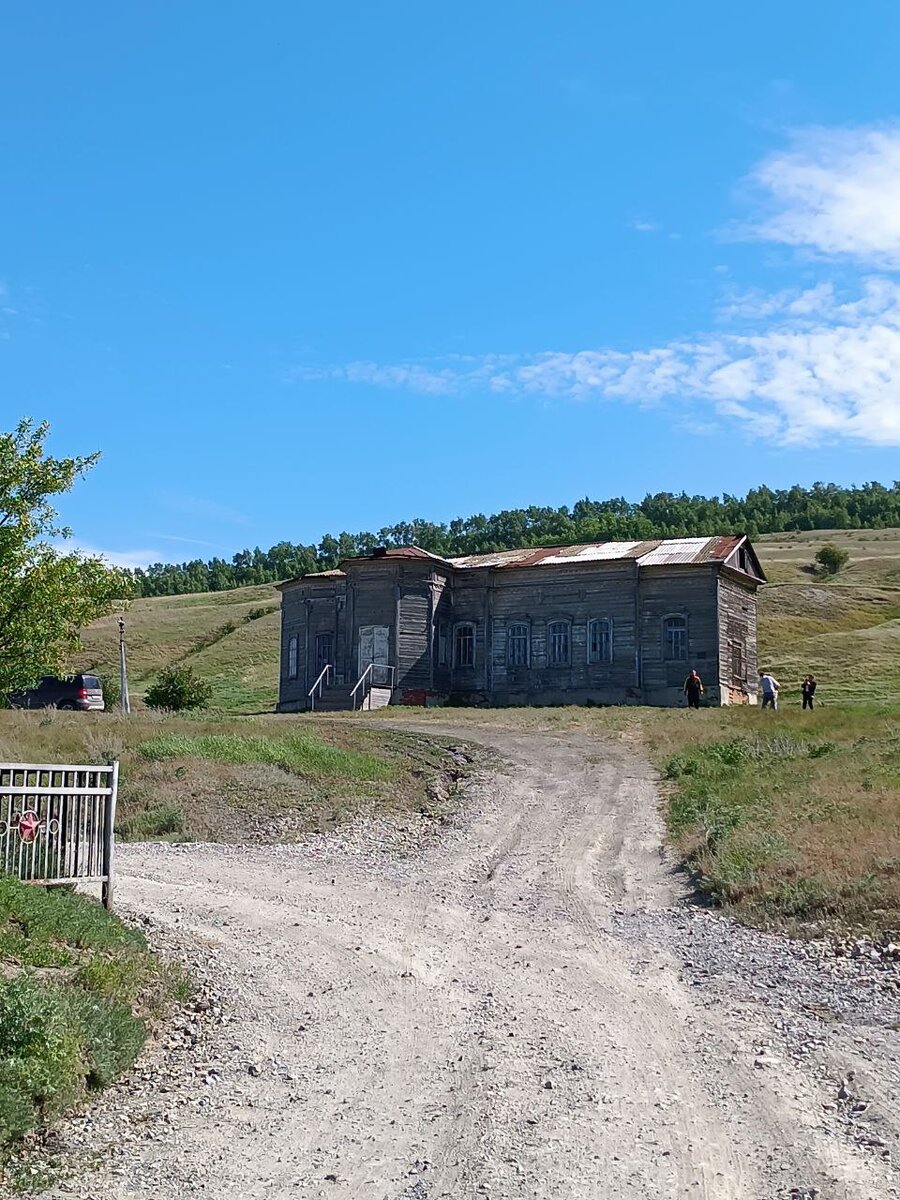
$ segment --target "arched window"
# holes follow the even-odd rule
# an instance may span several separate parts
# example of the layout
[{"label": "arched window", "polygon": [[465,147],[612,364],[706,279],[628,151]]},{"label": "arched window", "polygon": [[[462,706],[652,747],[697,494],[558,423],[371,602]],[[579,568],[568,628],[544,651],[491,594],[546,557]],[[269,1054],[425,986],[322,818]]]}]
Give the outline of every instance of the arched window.
[{"label": "arched window", "polygon": [[507,666],[512,667],[528,667],[530,662],[530,647],[529,626],[525,623],[516,623],[508,626],[507,631]]},{"label": "arched window", "polygon": [[456,626],[454,633],[454,666],[458,668],[470,668],[475,666],[475,626],[471,623],[464,623]]},{"label": "arched window", "polygon": [[571,629],[570,622],[566,620],[558,620],[548,624],[548,663],[552,666],[564,666],[569,665],[571,658]]},{"label": "arched window", "polygon": [[596,663],[607,663],[612,661],[613,653],[613,630],[612,621],[607,618],[590,620],[588,630],[588,652],[589,662]]},{"label": "arched window", "polygon": [[686,661],[688,656],[687,631],[687,618],[682,615],[673,615],[663,618],[663,651],[664,659],[668,661]]},{"label": "arched window", "polygon": [[298,635],[290,635],[288,642],[288,667],[287,674],[289,679],[296,679],[298,676]]}]

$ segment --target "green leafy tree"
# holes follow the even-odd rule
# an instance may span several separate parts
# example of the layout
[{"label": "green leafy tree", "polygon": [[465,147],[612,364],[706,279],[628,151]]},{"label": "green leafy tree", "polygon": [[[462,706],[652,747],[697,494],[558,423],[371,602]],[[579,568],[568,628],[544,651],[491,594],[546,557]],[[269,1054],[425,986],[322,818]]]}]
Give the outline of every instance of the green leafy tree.
[{"label": "green leafy tree", "polygon": [[165,669],[159,673],[156,680],[145,695],[145,702],[149,708],[177,711],[186,709],[207,707],[213,690],[207,681],[197,677],[189,666],[180,665]]},{"label": "green leafy tree", "polygon": [[0,434],[0,693],[31,685],[41,674],[61,672],[79,643],[79,629],[114,609],[116,602],[129,596],[132,585],[126,573],[109,567],[100,557],[58,550],[49,540],[71,537],[71,531],[58,525],[51,498],[66,492],[97,462],[99,455],[58,459],[45,453],[44,444],[50,427],[46,423],[36,424],[26,418],[12,432]]},{"label": "green leafy tree", "polygon": [[815,554],[815,560],[821,570],[826,574],[833,575],[838,573],[849,561],[849,553],[832,543],[827,543]]}]

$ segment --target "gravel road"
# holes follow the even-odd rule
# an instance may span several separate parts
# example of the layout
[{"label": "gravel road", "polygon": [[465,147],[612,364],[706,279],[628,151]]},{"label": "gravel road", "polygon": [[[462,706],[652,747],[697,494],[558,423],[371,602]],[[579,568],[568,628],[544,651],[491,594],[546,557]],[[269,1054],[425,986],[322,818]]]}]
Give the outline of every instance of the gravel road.
[{"label": "gravel road", "polygon": [[495,747],[509,768],[477,779],[457,821],[400,857],[383,846],[413,833],[372,824],[292,847],[128,846],[120,852],[119,902],[145,915],[157,939],[180,946],[208,977],[208,994],[129,1079],[59,1134],[66,1152],[89,1145],[107,1155],[107,1166],[58,1184],[53,1195],[91,1197],[333,1198],[337,1200],[496,1200],[665,1198],[873,1200],[900,1196],[900,1177],[890,1152],[900,1153],[900,998],[897,963],[860,954],[853,958],[744,929],[692,905],[661,850],[662,832],[652,770],[634,747],[582,735],[521,732],[469,723],[463,736]]}]

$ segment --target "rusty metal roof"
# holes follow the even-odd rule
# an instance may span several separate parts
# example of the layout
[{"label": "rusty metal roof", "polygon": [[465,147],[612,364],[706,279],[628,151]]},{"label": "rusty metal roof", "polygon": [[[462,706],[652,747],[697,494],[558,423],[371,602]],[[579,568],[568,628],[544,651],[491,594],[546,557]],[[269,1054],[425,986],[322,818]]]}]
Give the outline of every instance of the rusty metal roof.
[{"label": "rusty metal roof", "polygon": [[641,566],[652,566],[686,564],[690,565],[725,561],[743,539],[737,536],[636,541],[608,541],[565,546],[523,549],[465,556],[448,560],[457,569],[557,566],[602,561],[637,560]]},{"label": "rusty metal roof", "polygon": [[[563,546],[521,548],[446,559],[415,546],[386,549],[379,553],[346,560],[345,564],[385,560],[429,560],[459,569],[499,569],[562,566],[605,561],[637,561],[641,567],[676,565],[699,565],[726,561],[746,539],[737,535],[632,541],[606,541]],[[307,575],[277,586],[282,588],[291,583],[346,576],[345,570],[336,569]],[[761,579],[765,578],[751,549],[751,554]]]}]

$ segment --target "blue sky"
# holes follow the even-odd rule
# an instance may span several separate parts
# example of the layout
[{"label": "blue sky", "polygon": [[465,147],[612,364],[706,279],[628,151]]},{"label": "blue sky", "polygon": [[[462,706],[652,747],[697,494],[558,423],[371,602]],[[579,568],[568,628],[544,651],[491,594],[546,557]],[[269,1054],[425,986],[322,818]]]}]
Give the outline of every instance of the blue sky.
[{"label": "blue sky", "polygon": [[13,3],[3,6],[0,147],[0,417],[7,428],[22,414],[51,420],[56,453],[103,451],[103,462],[63,505],[78,542],[125,562],[196,557],[422,516],[437,520],[513,506],[663,490],[739,492],[754,484],[900,478],[900,95],[897,83],[900,11],[894,0],[756,5],[544,3],[229,3]]}]

